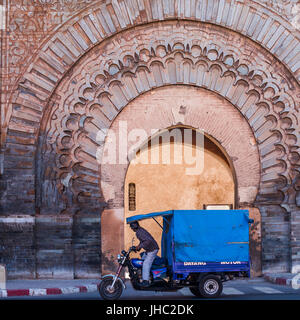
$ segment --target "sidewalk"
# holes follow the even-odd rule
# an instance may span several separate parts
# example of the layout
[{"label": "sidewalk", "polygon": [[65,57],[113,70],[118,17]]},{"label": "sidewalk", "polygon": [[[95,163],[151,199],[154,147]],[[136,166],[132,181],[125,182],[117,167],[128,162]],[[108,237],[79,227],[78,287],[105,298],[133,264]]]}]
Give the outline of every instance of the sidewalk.
[{"label": "sidewalk", "polygon": [[[7,280],[6,285],[6,290],[0,290],[0,298],[10,297],[17,296],[42,296],[49,295],[66,294],[86,292],[93,292],[97,291],[98,285],[100,283],[100,279],[79,279],[69,280],[51,279],[47,280],[41,279],[35,280]],[[270,273],[263,276],[265,280],[276,284],[289,286],[293,287],[298,286],[300,289],[300,274],[296,275],[297,274],[285,273]]]},{"label": "sidewalk", "polygon": [[282,273],[267,273],[269,274],[264,274],[264,278],[265,280],[276,284],[290,286],[295,288],[296,287],[300,288],[300,274]]},{"label": "sidewalk", "polygon": [[41,279],[35,280],[7,280],[5,290],[0,290],[0,298],[16,296],[38,296],[76,293],[85,292],[92,292],[97,291],[97,286],[101,280],[97,279],[79,279],[69,280],[51,279],[47,280]]}]

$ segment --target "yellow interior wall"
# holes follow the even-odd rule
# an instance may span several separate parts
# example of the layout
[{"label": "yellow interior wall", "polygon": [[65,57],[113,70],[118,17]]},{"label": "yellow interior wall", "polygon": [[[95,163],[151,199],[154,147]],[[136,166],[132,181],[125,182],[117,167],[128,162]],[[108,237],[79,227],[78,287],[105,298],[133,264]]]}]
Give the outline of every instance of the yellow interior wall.
[{"label": "yellow interior wall", "polygon": [[[158,164],[143,164],[139,163],[135,164],[131,163],[128,168],[125,183],[125,219],[130,216],[139,214],[176,209],[203,209],[203,204],[230,204],[234,205],[234,180],[231,169],[225,157],[219,148],[209,139],[204,137],[204,168],[202,173],[198,175],[186,175],[186,168],[191,167],[185,163],[179,164],[174,164],[174,157],[172,157],[175,142],[171,143],[171,159],[170,164],[163,164],[161,158]],[[140,221],[140,225],[151,233],[160,245],[162,230],[153,219]],[[129,183],[135,183],[136,189],[136,211],[129,211],[128,204],[128,187]],[[125,228],[124,232],[125,240],[125,249],[132,245],[132,238],[135,238],[134,246],[138,244],[134,232],[130,229],[125,220]],[[146,156],[150,154],[151,148],[146,147],[141,151],[140,156]],[[161,144],[152,147],[153,148],[160,148],[160,156],[164,149]],[[195,145],[189,145],[190,151],[195,153]],[[165,143],[163,147],[168,147]],[[162,220],[158,220],[162,225]]]}]

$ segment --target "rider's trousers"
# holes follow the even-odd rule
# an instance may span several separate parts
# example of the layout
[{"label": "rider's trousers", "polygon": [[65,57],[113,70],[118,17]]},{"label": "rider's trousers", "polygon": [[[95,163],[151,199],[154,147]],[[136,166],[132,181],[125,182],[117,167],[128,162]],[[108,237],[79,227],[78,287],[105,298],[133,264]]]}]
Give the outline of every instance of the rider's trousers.
[{"label": "rider's trousers", "polygon": [[149,281],[150,270],[153,262],[158,252],[158,250],[153,250],[155,251],[147,252],[146,254],[146,258],[144,259],[142,271],[142,276],[143,280]]}]

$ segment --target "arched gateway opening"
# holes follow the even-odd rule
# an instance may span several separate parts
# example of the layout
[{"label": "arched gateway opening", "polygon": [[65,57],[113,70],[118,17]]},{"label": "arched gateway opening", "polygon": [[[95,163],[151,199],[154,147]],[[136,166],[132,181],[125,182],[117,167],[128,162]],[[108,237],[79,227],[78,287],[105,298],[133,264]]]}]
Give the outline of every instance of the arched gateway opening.
[{"label": "arched gateway opening", "polygon": [[[255,218],[256,226],[250,242],[254,273],[259,274],[261,269],[260,228],[260,215],[258,209],[246,205],[255,199],[259,178],[259,166],[257,150],[250,127],[240,112],[224,99],[207,90],[185,85],[173,85],[155,89],[137,97],[122,110],[111,125],[108,136],[103,147],[103,157],[107,160],[111,157],[118,162],[122,159],[119,153],[117,157],[110,146],[115,145],[118,152],[121,146],[127,145],[128,155],[125,162],[116,164],[105,163],[101,164],[101,187],[109,208],[103,211],[101,222],[102,236],[102,251],[104,258],[104,271],[113,261],[113,257],[121,248],[130,246],[133,234],[125,223],[126,217],[137,214],[173,209],[202,209],[210,205],[223,205],[229,208],[246,208],[250,210],[250,215]],[[159,240],[161,229],[153,222],[142,222]],[[233,121],[239,124],[238,128],[230,125]],[[114,237],[108,236],[113,233]]]},{"label": "arched gateway opening", "polygon": [[[217,145],[203,133],[187,127],[177,126],[164,131],[149,139],[130,163],[127,171],[124,188],[124,205],[125,219],[130,216],[143,213],[176,209],[209,209],[209,205],[221,206],[219,208],[235,208],[235,181],[233,169],[225,155]],[[154,235],[159,244],[161,240],[161,228],[152,220],[147,220],[142,223]],[[125,223],[125,247],[129,247],[134,234]],[[158,222],[162,224],[161,218]]]}]

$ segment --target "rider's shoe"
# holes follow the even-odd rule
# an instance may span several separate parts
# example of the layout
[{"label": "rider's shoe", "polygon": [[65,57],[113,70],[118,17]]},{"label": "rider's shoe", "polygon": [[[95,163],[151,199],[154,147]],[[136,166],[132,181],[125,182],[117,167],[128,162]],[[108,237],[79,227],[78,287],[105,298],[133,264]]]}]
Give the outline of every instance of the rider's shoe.
[{"label": "rider's shoe", "polygon": [[143,280],[143,282],[139,284],[141,288],[142,287],[149,287],[150,283],[149,281],[145,280]]}]

